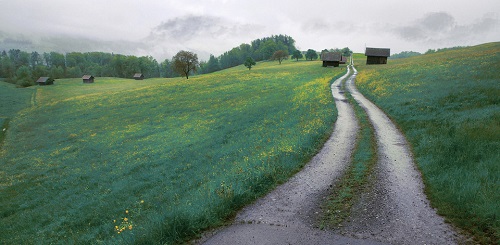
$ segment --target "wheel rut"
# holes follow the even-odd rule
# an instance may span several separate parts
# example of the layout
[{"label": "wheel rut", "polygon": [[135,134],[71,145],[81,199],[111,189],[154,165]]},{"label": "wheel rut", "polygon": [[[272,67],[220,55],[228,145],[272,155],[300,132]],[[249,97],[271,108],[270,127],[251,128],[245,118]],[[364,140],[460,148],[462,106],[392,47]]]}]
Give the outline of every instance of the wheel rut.
[{"label": "wheel rut", "polygon": [[[354,80],[357,73],[353,66],[354,74],[349,76],[351,70],[348,66],[347,73],[332,84],[331,89],[338,111],[338,117],[332,134],[319,153],[298,173],[287,182],[254,203],[246,207],[238,213],[232,225],[205,234],[203,238],[194,243],[200,244],[456,244],[457,235],[430,206],[424,194],[420,173],[415,167],[405,138],[384,113],[360,94],[354,86]],[[379,158],[374,172],[371,177],[371,188],[366,192],[362,193],[352,208],[351,215],[343,224],[343,228],[334,231],[316,229],[316,214],[322,201],[330,192],[351,162],[351,155],[354,149],[359,128],[353,107],[345,97],[340,85],[346,77],[348,90],[367,113],[376,131]]]},{"label": "wheel rut", "polygon": [[343,224],[340,232],[351,237],[372,239],[393,244],[456,244],[460,239],[452,227],[445,223],[443,218],[438,215],[431,207],[423,191],[424,187],[420,173],[417,169],[412,156],[409,145],[403,135],[392,121],[387,116],[384,112],[358,92],[354,84],[357,71],[353,66],[354,73],[347,81],[347,88],[355,100],[366,112],[375,130],[377,141],[378,160],[374,171],[371,175],[368,191],[361,194],[357,203],[352,207],[350,217]]}]

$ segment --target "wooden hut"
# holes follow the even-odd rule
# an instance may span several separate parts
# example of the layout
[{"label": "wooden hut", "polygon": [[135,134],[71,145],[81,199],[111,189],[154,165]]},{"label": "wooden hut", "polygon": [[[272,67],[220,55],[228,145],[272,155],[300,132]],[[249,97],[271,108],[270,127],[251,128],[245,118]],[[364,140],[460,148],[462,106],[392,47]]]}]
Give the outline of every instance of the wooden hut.
[{"label": "wooden hut", "polygon": [[135,73],[133,77],[135,80],[143,80],[144,79],[144,75],[141,73]]},{"label": "wooden hut", "polygon": [[342,64],[346,64],[347,62],[347,57],[343,56],[342,55],[340,62],[338,63]]},{"label": "wooden hut", "polygon": [[387,64],[387,59],[390,55],[390,49],[386,48],[369,48],[367,47],[365,52],[365,56],[367,56],[367,60],[366,64],[368,65],[375,64]]},{"label": "wooden hut", "polygon": [[35,82],[39,85],[53,85],[54,79],[53,79],[49,77],[41,77]]},{"label": "wooden hut", "polygon": [[321,58],[323,62],[323,67],[331,66],[338,67],[342,58],[342,54],[338,52],[326,52],[322,54]]},{"label": "wooden hut", "polygon": [[90,75],[85,75],[81,78],[83,79],[83,83],[94,83],[94,76]]}]

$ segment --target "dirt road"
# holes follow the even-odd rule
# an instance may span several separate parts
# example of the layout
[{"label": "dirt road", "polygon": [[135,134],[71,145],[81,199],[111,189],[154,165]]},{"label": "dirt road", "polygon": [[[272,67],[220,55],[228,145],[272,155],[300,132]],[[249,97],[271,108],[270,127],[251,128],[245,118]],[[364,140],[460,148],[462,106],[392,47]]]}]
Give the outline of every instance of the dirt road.
[{"label": "dirt road", "polygon": [[352,215],[345,224],[345,228],[339,231],[324,231],[314,228],[313,218],[318,209],[319,204],[343,173],[344,169],[350,164],[350,157],[355,144],[355,139],[359,126],[352,107],[347,101],[340,88],[341,81],[349,75],[349,68],[345,76],[332,83],[332,92],[339,114],[332,135],[319,153],[304,168],[288,182],[280,186],[268,195],[242,210],[237,216],[233,225],[215,232],[198,242],[206,244],[391,244],[453,244],[455,237],[454,233],[430,207],[423,192],[423,187],[419,173],[415,168],[405,139],[384,113],[356,91],[353,83],[355,75],[350,76],[348,80],[348,88],[361,106],[365,108],[375,128],[378,141],[379,160],[373,178],[372,189],[360,197],[360,202],[353,207]]},{"label": "dirt road", "polygon": [[416,168],[407,141],[400,131],[380,109],[358,92],[354,85],[357,72],[354,67],[354,73],[347,81],[347,88],[359,105],[364,108],[375,130],[379,157],[375,171],[371,177],[371,189],[361,195],[360,199],[351,211],[351,215],[344,225],[340,233],[359,238],[367,238],[394,244],[455,244],[459,238],[450,226],[445,223],[442,217],[438,216],[431,207],[423,191],[423,185],[420,173]]}]

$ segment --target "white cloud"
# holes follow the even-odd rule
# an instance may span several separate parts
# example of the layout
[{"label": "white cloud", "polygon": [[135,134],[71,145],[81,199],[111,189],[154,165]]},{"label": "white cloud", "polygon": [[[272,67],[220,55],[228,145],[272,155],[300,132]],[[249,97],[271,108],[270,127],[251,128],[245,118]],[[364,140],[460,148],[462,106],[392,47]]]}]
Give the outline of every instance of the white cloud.
[{"label": "white cloud", "polygon": [[498,29],[500,22],[498,18],[491,14],[486,14],[480,18],[475,20],[471,23],[462,24],[457,22],[455,18],[451,14],[444,12],[438,12],[434,13],[428,13],[423,17],[409,24],[394,27],[393,30],[396,36],[410,42],[414,42],[432,45],[466,45],[471,42],[475,42],[489,33],[493,32]]},{"label": "white cloud", "polygon": [[21,48],[52,48],[56,51],[93,49],[118,53],[153,56],[159,59],[170,58],[181,49],[199,52],[199,57],[206,57],[210,54],[219,55],[242,43],[248,43],[255,39],[275,34],[287,34],[294,38],[301,49],[316,49],[349,47],[357,52],[363,52],[365,44],[371,46],[389,47],[396,52],[406,50],[420,51],[450,45],[469,45],[500,40],[499,15],[500,1],[482,0],[469,1],[461,0],[415,0],[409,1],[387,0],[372,1],[352,0],[344,2],[335,1],[265,0],[242,1],[236,0],[143,0],[139,1],[97,0],[78,1],[58,0],[21,0],[0,0],[2,12],[0,16],[0,50],[15,47],[17,39]]}]

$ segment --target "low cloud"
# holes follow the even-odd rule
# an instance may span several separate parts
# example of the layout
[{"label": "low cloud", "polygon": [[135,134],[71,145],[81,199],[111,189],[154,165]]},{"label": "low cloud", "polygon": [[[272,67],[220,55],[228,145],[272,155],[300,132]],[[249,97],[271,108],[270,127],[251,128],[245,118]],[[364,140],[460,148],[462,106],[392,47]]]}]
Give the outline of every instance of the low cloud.
[{"label": "low cloud", "polygon": [[331,34],[340,35],[346,35],[352,33],[360,33],[358,32],[373,30],[373,28],[368,28],[366,24],[355,24],[350,22],[340,21],[330,22],[323,19],[312,19],[301,24],[300,26],[302,31],[307,33],[311,33],[327,35],[333,35]]},{"label": "low cloud", "polygon": [[236,22],[228,19],[212,16],[189,15],[165,21],[152,29],[148,37],[144,39],[144,42],[154,46],[155,51],[165,57],[172,57],[178,50],[187,50],[199,53],[200,59],[208,59],[209,54],[219,55],[223,52],[228,50],[228,47],[235,47],[242,43],[247,43],[251,41],[250,37],[260,38],[265,28],[261,26]]},{"label": "low cloud", "polygon": [[480,19],[468,24],[459,24],[451,14],[444,12],[434,12],[427,14],[423,17],[407,25],[400,26],[392,28],[392,32],[397,36],[407,41],[418,42],[442,44],[453,43],[462,43],[477,39],[476,35],[486,34],[498,28],[499,22],[498,18],[491,14],[486,14]]},{"label": "low cloud", "polygon": [[105,52],[129,55],[148,55],[145,51],[146,46],[142,43],[138,42],[119,40],[114,41],[93,39],[79,36],[71,35],[32,35],[28,36],[21,34],[11,34],[3,32],[0,32],[0,51],[14,49],[19,49],[28,52],[36,51],[39,52],[51,52],[53,51],[61,53],[74,52]]}]

